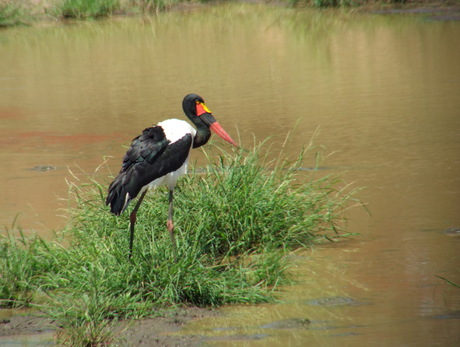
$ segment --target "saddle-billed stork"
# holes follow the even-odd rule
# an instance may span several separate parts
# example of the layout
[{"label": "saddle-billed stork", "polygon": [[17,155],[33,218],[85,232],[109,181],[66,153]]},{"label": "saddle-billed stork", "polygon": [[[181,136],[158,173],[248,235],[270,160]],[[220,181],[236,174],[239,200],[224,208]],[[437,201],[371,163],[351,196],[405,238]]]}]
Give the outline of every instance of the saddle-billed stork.
[{"label": "saddle-billed stork", "polygon": [[130,233],[129,256],[131,259],[133,244],[135,223],[137,218],[137,212],[149,188],[167,184],[169,191],[169,210],[167,224],[173,246],[173,250],[177,258],[176,244],[174,234],[173,211],[173,191],[179,177],[186,173],[188,160],[191,149],[202,146],[207,143],[211,135],[210,129],[226,141],[237,147],[237,145],[215,119],[202,98],[195,94],[189,94],[184,97],[182,104],[184,113],[196,127],[196,131],[187,121],[175,119],[169,119],[161,122],[154,126],[145,129],[142,134],[133,139],[130,147],[124,156],[121,170],[109,187],[106,205],[110,205],[111,212],[118,216],[126,209],[130,201],[135,198],[141,193],[137,203],[130,215]]}]

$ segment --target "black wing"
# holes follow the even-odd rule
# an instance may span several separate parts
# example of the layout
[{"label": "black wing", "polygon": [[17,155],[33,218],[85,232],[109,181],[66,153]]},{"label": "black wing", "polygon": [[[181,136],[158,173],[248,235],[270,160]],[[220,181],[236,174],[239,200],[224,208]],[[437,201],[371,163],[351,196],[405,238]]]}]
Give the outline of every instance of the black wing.
[{"label": "black wing", "polygon": [[126,208],[130,200],[134,199],[144,186],[161,177],[180,168],[188,156],[192,143],[192,134],[187,134],[181,139],[171,144],[166,137],[163,130],[160,126],[145,129],[141,135],[133,139],[131,146],[128,150],[123,159],[122,167],[119,174],[111,184],[109,188],[109,193],[106,200],[106,204],[111,206],[111,212],[117,215],[121,214]]},{"label": "black wing", "polygon": [[130,147],[123,158],[123,162],[120,174],[127,171],[135,165],[146,161],[150,164],[154,163],[156,158],[165,150],[169,143],[164,133],[163,129],[159,126],[146,128],[141,135],[133,139]]}]

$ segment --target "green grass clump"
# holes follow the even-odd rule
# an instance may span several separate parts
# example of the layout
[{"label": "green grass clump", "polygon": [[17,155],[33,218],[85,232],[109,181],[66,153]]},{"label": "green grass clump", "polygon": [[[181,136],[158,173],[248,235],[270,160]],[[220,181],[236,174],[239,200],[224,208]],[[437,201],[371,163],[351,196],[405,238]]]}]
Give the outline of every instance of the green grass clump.
[{"label": "green grass clump", "polygon": [[13,26],[17,25],[26,24],[28,20],[27,20],[30,14],[28,10],[23,1],[19,0],[2,0],[0,3],[0,28],[3,27]]},{"label": "green grass clump", "polygon": [[114,11],[120,8],[120,0],[63,0],[62,3],[56,4],[54,11],[56,15],[66,18],[82,19],[93,18],[106,17],[112,15]]},{"label": "green grass clump", "polygon": [[212,255],[212,257],[231,256],[247,252],[262,252],[268,249],[285,249],[290,250],[310,244],[315,239],[326,236],[330,231],[334,232],[338,216],[337,209],[341,207],[343,201],[334,196],[337,180],[326,177],[316,180],[310,180],[300,170],[304,152],[293,162],[268,161],[267,156],[261,155],[260,149],[247,154],[243,152],[236,153],[235,157],[219,156],[217,161],[212,162],[214,156],[208,155],[208,159],[211,163],[203,173],[190,175],[180,192],[181,198],[176,204],[178,209],[188,213],[177,223],[186,231],[187,242],[194,242],[202,247],[201,252]]},{"label": "green grass clump", "polygon": [[168,202],[166,189],[160,189],[147,195],[139,211],[132,259],[129,259],[129,210],[117,219],[104,204],[107,186],[93,179],[87,184],[73,185],[72,190],[76,206],[71,212],[71,221],[59,237],[70,243],[64,247],[60,240],[46,241],[38,237],[14,238],[11,232],[0,240],[0,303],[4,306],[37,305],[37,298],[41,297],[40,309],[64,328],[60,336],[62,341],[80,345],[92,345],[110,341],[117,332],[117,321],[151,315],[160,307],[182,304],[201,306],[217,306],[230,303],[259,303],[273,300],[276,288],[289,280],[287,273],[288,263],[286,254],[294,249],[336,236],[343,217],[342,211],[352,202],[353,191],[346,193],[340,181],[330,176],[316,178],[318,171],[302,169],[303,159],[308,152],[302,152],[295,161],[268,160],[269,154],[263,154],[263,144],[249,151],[238,149],[231,153],[220,152],[207,152],[208,166],[204,169],[194,171],[179,181],[175,194],[175,220],[178,257],[176,261],[166,225]]}]

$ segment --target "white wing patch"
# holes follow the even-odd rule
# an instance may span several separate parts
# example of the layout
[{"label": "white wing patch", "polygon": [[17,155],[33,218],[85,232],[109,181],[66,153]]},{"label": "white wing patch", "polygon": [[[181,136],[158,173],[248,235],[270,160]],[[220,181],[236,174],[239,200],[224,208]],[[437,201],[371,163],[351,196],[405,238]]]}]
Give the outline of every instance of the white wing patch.
[{"label": "white wing patch", "polygon": [[196,134],[196,130],[187,122],[182,120],[176,119],[169,119],[156,124],[162,127],[164,132],[167,139],[173,143],[183,138],[186,134],[191,133],[193,139]]}]

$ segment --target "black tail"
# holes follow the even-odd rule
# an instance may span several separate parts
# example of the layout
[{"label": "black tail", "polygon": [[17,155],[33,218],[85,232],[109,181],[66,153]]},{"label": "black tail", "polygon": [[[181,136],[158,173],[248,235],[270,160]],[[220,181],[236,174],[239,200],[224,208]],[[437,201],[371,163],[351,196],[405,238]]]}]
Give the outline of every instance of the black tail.
[{"label": "black tail", "polygon": [[128,191],[119,176],[110,184],[108,192],[108,195],[106,199],[106,205],[110,205],[110,209],[112,213],[118,216],[126,209],[131,199],[130,195]]}]

